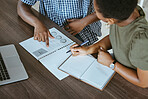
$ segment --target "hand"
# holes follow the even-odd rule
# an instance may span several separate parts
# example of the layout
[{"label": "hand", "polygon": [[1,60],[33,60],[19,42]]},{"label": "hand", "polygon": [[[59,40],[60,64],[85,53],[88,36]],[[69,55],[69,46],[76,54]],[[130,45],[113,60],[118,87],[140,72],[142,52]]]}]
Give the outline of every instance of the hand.
[{"label": "hand", "polygon": [[85,25],[82,21],[81,23],[81,19],[68,19],[67,21],[69,24],[64,27],[64,29],[73,35],[75,35],[81,31],[82,31],[85,26]]},{"label": "hand", "polygon": [[104,51],[104,50],[101,46],[100,49],[98,51],[98,56],[97,61],[102,64],[109,67],[109,66],[114,60],[110,54],[106,51]]},{"label": "hand", "polygon": [[[77,47],[78,46],[78,44],[75,44],[70,47],[70,50],[71,50],[73,56],[78,56],[78,55],[87,55],[88,48],[87,47],[81,46],[81,47]],[[76,47],[77,47],[77,48]]]},{"label": "hand", "polygon": [[48,29],[42,24],[38,24],[34,29],[34,40],[38,40],[39,42],[44,41],[42,42],[46,42],[46,46],[49,47],[49,40],[48,36],[53,39],[54,38],[50,33]]}]

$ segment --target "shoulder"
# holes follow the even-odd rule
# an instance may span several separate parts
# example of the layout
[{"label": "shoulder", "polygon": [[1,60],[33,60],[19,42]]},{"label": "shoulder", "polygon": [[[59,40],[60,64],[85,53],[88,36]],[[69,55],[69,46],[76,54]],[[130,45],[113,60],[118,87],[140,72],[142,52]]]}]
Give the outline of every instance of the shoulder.
[{"label": "shoulder", "polygon": [[131,61],[132,65],[133,65],[138,68],[145,70],[148,70],[148,30],[139,30],[141,31],[137,31],[133,37],[131,42],[129,54],[129,60]]},{"label": "shoulder", "polygon": [[136,31],[132,38],[132,43],[130,44],[134,45],[143,44],[138,46],[141,46],[145,44],[148,44],[148,42],[145,41],[148,41],[148,28],[147,30],[145,29],[141,29],[143,30]]}]

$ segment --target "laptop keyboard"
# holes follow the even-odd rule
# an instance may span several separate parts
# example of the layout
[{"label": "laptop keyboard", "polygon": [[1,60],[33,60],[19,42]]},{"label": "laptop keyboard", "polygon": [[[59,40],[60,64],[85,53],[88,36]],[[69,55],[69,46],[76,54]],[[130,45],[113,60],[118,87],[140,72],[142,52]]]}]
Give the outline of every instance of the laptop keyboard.
[{"label": "laptop keyboard", "polygon": [[11,78],[10,77],[7,70],[1,55],[1,52],[0,55],[0,81],[6,80]]}]

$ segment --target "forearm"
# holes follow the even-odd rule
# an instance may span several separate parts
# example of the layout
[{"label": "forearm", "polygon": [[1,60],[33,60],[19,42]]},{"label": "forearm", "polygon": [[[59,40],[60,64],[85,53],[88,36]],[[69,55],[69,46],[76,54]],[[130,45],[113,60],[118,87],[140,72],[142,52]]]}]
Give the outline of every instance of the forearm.
[{"label": "forearm", "polygon": [[85,27],[86,26],[90,24],[99,20],[97,17],[95,12],[81,19],[82,23],[84,23]]},{"label": "forearm", "polygon": [[140,81],[140,77],[138,75],[137,71],[134,70],[126,67],[121,64],[118,62],[115,64],[115,69],[114,70],[124,78],[133,84],[144,88],[148,85],[147,84],[141,80]]},{"label": "forearm", "polygon": [[23,20],[29,24],[34,27],[38,24],[42,24],[42,22],[33,14],[31,10],[31,6],[28,5],[23,3],[22,1],[21,3],[21,0],[18,1],[17,10],[18,14]]},{"label": "forearm", "polygon": [[99,47],[103,47],[104,50],[108,50],[112,48],[111,45],[109,38],[109,35],[107,35],[107,36],[103,38],[103,39],[96,43],[88,47],[88,54],[91,54],[99,52],[98,51]]}]

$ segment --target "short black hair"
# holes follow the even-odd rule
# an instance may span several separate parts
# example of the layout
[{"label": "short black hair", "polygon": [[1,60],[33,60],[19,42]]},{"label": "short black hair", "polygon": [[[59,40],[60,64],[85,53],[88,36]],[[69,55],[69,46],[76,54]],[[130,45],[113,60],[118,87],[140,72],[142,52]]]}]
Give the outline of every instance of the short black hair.
[{"label": "short black hair", "polygon": [[136,7],[138,2],[138,0],[95,0],[97,5],[99,9],[98,11],[104,16],[102,17],[108,18],[112,18],[122,21],[128,19],[129,17]]}]

